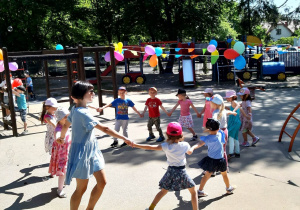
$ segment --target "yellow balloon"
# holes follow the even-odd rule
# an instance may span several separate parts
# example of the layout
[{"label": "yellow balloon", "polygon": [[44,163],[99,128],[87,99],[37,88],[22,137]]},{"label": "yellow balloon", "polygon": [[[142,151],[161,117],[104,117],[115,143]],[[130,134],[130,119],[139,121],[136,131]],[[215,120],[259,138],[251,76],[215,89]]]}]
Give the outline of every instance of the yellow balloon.
[{"label": "yellow balloon", "polygon": [[218,50],[215,50],[215,51],[210,54],[214,56],[219,56],[219,54]]},{"label": "yellow balloon", "polygon": [[118,45],[115,43],[114,42],[115,51],[118,51]]},{"label": "yellow balloon", "polygon": [[1,48],[0,51],[0,60],[3,60],[3,53]]},{"label": "yellow balloon", "polygon": [[123,43],[121,42],[118,43],[118,48],[119,50],[122,49],[123,45]]}]

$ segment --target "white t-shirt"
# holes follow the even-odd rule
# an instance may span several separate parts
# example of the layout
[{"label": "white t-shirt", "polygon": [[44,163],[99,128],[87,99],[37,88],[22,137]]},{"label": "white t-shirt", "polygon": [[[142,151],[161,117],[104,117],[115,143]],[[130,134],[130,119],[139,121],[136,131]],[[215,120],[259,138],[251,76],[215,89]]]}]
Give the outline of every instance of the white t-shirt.
[{"label": "white t-shirt", "polygon": [[[1,88],[6,87],[7,87],[6,84],[6,80],[3,80],[0,84],[0,86]],[[6,92],[4,92],[4,96],[8,96],[8,93]],[[13,81],[11,79],[11,85]]]},{"label": "white t-shirt", "polygon": [[190,145],[186,142],[182,142],[170,144],[166,142],[161,144],[162,148],[162,150],[166,153],[167,161],[170,167],[171,166],[185,166],[186,162],[186,152],[190,149]]},{"label": "white t-shirt", "polygon": [[220,128],[227,128],[227,110],[224,109],[222,113],[221,119],[218,119],[219,109],[215,109],[217,110],[214,110],[212,114],[212,118],[219,121],[220,123]]}]

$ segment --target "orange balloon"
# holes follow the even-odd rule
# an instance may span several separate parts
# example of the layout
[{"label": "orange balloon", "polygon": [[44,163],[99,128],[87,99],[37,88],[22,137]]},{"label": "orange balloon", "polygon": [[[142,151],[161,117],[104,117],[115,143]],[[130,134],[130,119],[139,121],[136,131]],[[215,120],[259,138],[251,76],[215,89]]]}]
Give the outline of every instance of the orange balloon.
[{"label": "orange balloon", "polygon": [[158,60],[156,54],[155,54],[153,55],[152,55],[149,61],[149,63],[151,67],[155,67],[158,63]]},{"label": "orange balloon", "polygon": [[0,51],[0,60],[3,60],[3,53],[1,48]]}]

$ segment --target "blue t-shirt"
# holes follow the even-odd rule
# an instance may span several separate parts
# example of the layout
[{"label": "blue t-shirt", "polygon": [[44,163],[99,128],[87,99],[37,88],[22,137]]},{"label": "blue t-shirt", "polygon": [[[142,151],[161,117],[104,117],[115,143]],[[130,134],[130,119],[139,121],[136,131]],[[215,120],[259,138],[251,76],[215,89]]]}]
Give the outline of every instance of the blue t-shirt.
[{"label": "blue t-shirt", "polygon": [[208,146],[208,156],[211,158],[215,159],[219,159],[223,158],[224,153],[223,146],[224,142],[225,144],[225,135],[223,131],[221,130],[215,135],[201,136],[200,139],[201,140]]},{"label": "blue t-shirt", "polygon": [[20,95],[18,98],[18,95],[16,100],[18,108],[19,109],[25,109],[26,110],[27,109],[26,96],[23,94],[18,94]]},{"label": "blue t-shirt", "polygon": [[32,80],[31,77],[27,77],[26,80],[26,86],[29,87],[29,86],[33,86]]},{"label": "blue t-shirt", "polygon": [[129,119],[128,114],[128,107],[133,107],[135,105],[130,99],[126,99],[124,100],[120,98],[116,98],[111,104],[112,104],[112,107],[116,107],[116,119],[119,120],[127,120]]}]

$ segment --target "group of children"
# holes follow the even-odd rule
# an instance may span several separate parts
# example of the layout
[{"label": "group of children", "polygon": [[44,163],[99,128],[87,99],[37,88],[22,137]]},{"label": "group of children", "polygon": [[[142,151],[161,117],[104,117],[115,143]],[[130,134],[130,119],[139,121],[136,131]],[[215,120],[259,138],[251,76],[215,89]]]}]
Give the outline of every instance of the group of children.
[{"label": "group of children", "polygon": [[[51,97],[44,102],[41,121],[46,123],[47,127],[45,146],[46,152],[51,152],[51,159],[48,173],[59,176],[57,194],[61,197],[67,197],[62,188],[65,180],[65,184],[69,185],[72,179],[76,177],[77,187],[70,200],[71,209],[77,209],[88,184],[88,179],[94,174],[97,183],[92,191],[87,209],[93,209],[101,195],[106,183],[104,168],[105,164],[103,156],[98,147],[98,142],[95,136],[94,127],[113,137],[114,141],[111,146],[116,147],[120,138],[125,142],[120,147],[128,145],[137,148],[152,150],[162,150],[166,153],[167,161],[169,166],[167,171],[159,183],[161,190],[155,197],[149,209],[152,210],[168,191],[176,191],[186,189],[190,190],[193,209],[198,209],[197,198],[207,196],[203,189],[207,181],[214,172],[220,171],[226,186],[226,194],[232,194],[235,187],[231,186],[227,175],[228,165],[226,151],[226,143],[229,138],[229,153],[228,158],[240,156],[238,137],[238,133],[241,127],[244,139],[243,146],[249,146],[247,139],[248,133],[253,139],[252,145],[256,144],[260,140],[251,132],[252,126],[252,116],[250,92],[247,88],[243,88],[237,94],[232,90],[226,92],[226,100],[231,103],[230,108],[226,108],[222,97],[218,94],[214,95],[212,89],[208,88],[203,92],[206,101],[203,110],[199,113],[183,89],[179,89],[177,95],[179,100],[169,113],[157,97],[157,90],[154,86],[149,89],[150,98],[146,101],[144,110],[141,114],[134,106],[134,103],[126,97],[126,87],[120,87],[118,91],[119,98],[104,107],[96,108],[99,112],[108,107],[116,107],[116,115],[115,130],[108,128],[92,117],[89,112],[87,104],[92,102],[94,97],[93,86],[87,82],[79,81],[72,87],[71,95],[76,105],[72,107],[70,113],[66,110],[58,107],[56,100]],[[165,142],[159,145],[138,144],[128,139],[128,106],[132,108],[140,117],[144,117],[146,111],[149,110],[148,128],[149,134],[146,142],[155,138],[152,128],[154,124],[159,133],[159,138],[155,141],[160,142],[165,140],[160,124],[160,108],[170,117],[179,105],[181,106],[179,121],[169,123],[166,134],[167,138]],[[194,150],[204,145],[208,146],[208,156],[202,159],[198,164],[205,172],[201,180],[198,192],[196,190],[194,182],[186,172],[186,159],[185,154],[191,155]],[[210,135],[201,137],[199,142],[191,147],[189,143],[183,141],[182,128],[187,128],[193,135],[191,140],[196,141],[198,137],[193,129],[194,124],[190,111],[190,106],[197,113],[197,117],[201,118],[203,114],[203,126]],[[241,105],[237,103],[237,95],[241,95],[242,101]],[[117,134],[122,126],[123,135]],[[69,128],[72,124],[72,133],[71,138]],[[228,121],[226,115],[230,115]]]}]

